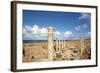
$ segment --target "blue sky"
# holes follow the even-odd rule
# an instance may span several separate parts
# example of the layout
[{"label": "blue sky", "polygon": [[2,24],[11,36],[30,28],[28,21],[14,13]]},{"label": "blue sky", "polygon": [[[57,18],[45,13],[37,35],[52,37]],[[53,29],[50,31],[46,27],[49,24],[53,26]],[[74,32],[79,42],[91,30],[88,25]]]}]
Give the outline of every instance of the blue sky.
[{"label": "blue sky", "polygon": [[54,33],[55,37],[60,38],[62,38],[62,34],[64,39],[73,39],[80,38],[80,36],[90,36],[91,30],[90,32],[91,24],[90,26],[91,22],[90,24],[91,20],[90,22],[91,14],[89,13],[84,13],[68,12],[64,12],[48,11],[41,11],[27,10],[23,10],[23,34],[24,40],[38,40],[42,39],[40,40],[44,39],[43,40],[47,39],[47,28],[50,26],[55,28],[55,29]]}]

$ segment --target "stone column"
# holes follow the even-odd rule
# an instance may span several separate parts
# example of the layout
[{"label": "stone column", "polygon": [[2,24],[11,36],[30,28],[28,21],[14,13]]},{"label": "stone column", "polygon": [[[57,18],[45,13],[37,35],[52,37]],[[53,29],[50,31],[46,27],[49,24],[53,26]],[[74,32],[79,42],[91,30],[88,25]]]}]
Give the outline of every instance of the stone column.
[{"label": "stone column", "polygon": [[56,52],[58,49],[58,41],[56,37]]},{"label": "stone column", "polygon": [[53,59],[53,48],[54,50],[53,45],[53,27],[49,27],[48,30],[48,57],[49,61],[52,61]]},{"label": "stone column", "polygon": [[63,41],[63,46],[65,50],[65,38]]},{"label": "stone column", "polygon": [[62,50],[64,47],[64,43],[62,38]]},{"label": "stone column", "polygon": [[59,40],[59,45],[58,43],[59,49],[60,51],[60,38]]},{"label": "stone column", "polygon": [[81,46],[80,44],[81,48],[81,55],[82,55],[84,48],[84,41],[83,37],[81,37],[80,42]]}]

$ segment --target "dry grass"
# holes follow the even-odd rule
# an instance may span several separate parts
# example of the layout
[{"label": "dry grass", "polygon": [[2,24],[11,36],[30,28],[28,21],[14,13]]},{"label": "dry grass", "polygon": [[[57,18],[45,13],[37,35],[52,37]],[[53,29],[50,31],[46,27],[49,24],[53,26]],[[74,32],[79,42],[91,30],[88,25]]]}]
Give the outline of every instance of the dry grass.
[{"label": "dry grass", "polygon": [[[61,60],[77,60],[86,59],[90,59],[91,57],[91,44],[90,46],[91,41],[89,40],[85,40],[84,43],[84,50],[82,54],[80,54],[81,47],[80,44],[80,40],[68,40],[70,41],[66,41],[65,44],[65,49],[60,51],[61,52],[58,52],[54,51],[54,60],[53,58],[54,61]],[[34,62],[41,61],[49,61],[47,60],[48,58],[48,51],[47,53],[48,43],[46,42],[40,42],[38,43],[24,43],[23,45],[24,49],[23,47],[24,51],[23,58],[23,62],[31,62],[36,61]],[[54,50],[55,48],[55,41],[54,43]]]}]

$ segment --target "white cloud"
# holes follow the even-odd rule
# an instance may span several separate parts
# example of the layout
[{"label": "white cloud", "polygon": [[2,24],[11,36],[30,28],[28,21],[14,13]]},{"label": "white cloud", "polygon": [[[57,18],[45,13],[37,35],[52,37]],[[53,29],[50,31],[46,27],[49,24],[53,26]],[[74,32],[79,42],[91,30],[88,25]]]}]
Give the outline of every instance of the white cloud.
[{"label": "white cloud", "polygon": [[23,29],[23,34],[27,34],[27,30],[25,29]]},{"label": "white cloud", "polygon": [[72,31],[64,31],[66,32],[55,31],[54,34],[54,39],[57,39],[55,38],[60,39],[71,39],[74,35]]},{"label": "white cloud", "polygon": [[83,27],[84,29],[88,27],[88,24],[83,24]]},{"label": "white cloud", "polygon": [[57,38],[61,38],[61,32],[60,32],[56,30],[54,33],[54,39]]},{"label": "white cloud", "polygon": [[85,36],[84,37],[84,38],[89,39],[91,38],[91,32],[87,32]]},{"label": "white cloud", "polygon": [[[37,40],[38,38],[38,40],[42,39],[43,40],[47,40],[48,39],[47,35],[48,37],[48,32],[46,27],[40,27],[35,24],[36,25],[30,26],[25,26],[23,29],[24,39],[31,39],[29,40],[36,39]],[[70,31],[61,32],[57,30],[55,31],[54,32],[54,40],[55,38],[62,39],[60,38],[68,39],[72,37],[73,37],[73,33],[74,32]]]},{"label": "white cloud", "polygon": [[24,37],[29,38],[34,38],[34,37],[39,39],[43,39],[47,38],[47,28],[43,27],[41,28],[35,24],[36,25],[30,26],[28,26],[28,25],[23,28],[23,31]]},{"label": "white cloud", "polygon": [[23,34],[29,34],[30,32],[31,27],[27,25],[23,28]]},{"label": "white cloud", "polygon": [[[38,26],[37,25],[31,26],[31,27],[30,26],[27,26],[28,28],[25,28],[23,30],[24,35],[26,33],[26,34],[33,34],[33,35],[38,35],[38,34],[47,34],[47,28],[45,28],[43,27],[43,28],[41,28]],[[29,27],[30,27],[30,28]]]},{"label": "white cloud", "polygon": [[71,31],[68,31],[64,32],[64,38],[68,38],[66,39],[73,37],[73,32]]},{"label": "white cloud", "polygon": [[31,35],[32,34],[39,34],[40,30],[40,29],[36,24],[30,28]]},{"label": "white cloud", "polygon": [[32,27],[28,25],[27,26],[26,24],[24,28],[26,29],[30,29]]},{"label": "white cloud", "polygon": [[81,30],[81,26],[79,25],[75,27],[76,32],[77,31],[80,31]]},{"label": "white cloud", "polygon": [[90,36],[91,36],[91,32],[88,32],[87,35]]},{"label": "white cloud", "polygon": [[32,40],[33,38],[32,34],[31,34],[27,33],[29,34],[24,34],[23,37],[24,40]]},{"label": "white cloud", "polygon": [[80,17],[79,16],[80,21],[82,19],[86,19],[90,18],[89,14],[85,13],[82,13]]},{"label": "white cloud", "polygon": [[44,28],[44,27],[40,29],[40,33],[43,34],[47,34],[47,28]]},{"label": "white cloud", "polygon": [[55,31],[56,36],[57,35],[61,35],[61,32],[57,31]]},{"label": "white cloud", "polygon": [[79,31],[84,30],[89,28],[88,24],[84,23],[86,24],[76,26],[75,29],[77,31]]}]

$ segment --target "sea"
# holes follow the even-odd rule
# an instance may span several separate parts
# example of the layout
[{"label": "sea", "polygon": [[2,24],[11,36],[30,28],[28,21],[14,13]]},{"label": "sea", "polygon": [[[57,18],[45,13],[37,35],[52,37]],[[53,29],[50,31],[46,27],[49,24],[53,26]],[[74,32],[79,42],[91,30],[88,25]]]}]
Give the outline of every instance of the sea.
[{"label": "sea", "polygon": [[44,42],[48,42],[48,40],[23,40],[23,43],[37,43]]},{"label": "sea", "polygon": [[[48,40],[23,40],[23,43],[37,43],[44,42],[48,42]],[[71,41],[71,40],[64,40],[67,41]],[[57,40],[52,40],[55,42]],[[72,41],[76,41],[77,40],[73,40]]]}]

